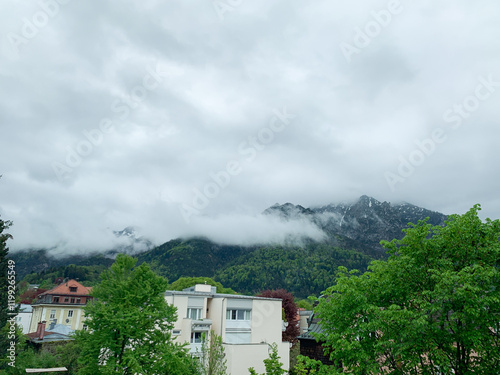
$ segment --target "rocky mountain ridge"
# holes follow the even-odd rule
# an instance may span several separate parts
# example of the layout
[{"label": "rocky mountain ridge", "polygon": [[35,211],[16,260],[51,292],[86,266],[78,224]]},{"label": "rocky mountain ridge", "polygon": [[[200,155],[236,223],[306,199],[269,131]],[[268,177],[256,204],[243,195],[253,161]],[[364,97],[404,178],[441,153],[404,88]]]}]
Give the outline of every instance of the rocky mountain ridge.
[{"label": "rocky mountain ridge", "polygon": [[[284,221],[301,220],[308,220],[326,234],[321,242],[308,239],[301,245],[291,245],[305,247],[321,245],[355,252],[373,259],[386,257],[385,251],[379,243],[383,240],[390,240],[403,237],[402,229],[406,228],[409,222],[417,222],[428,217],[431,224],[440,225],[444,223],[445,215],[406,203],[393,204],[379,201],[366,195],[351,203],[341,203],[309,208],[289,203],[272,205],[262,213],[274,216]],[[145,261],[165,270],[171,277],[179,275],[190,275],[194,276],[211,275],[217,270],[239,262],[239,257],[253,252],[259,248],[279,247],[285,250],[290,244],[265,244],[249,247],[238,245],[220,245],[206,238],[196,238],[174,239],[156,247],[145,238],[140,236],[136,228],[128,227],[120,231],[114,231],[115,236],[126,240],[120,248],[112,249],[104,253],[92,253],[70,256],[66,258],[50,256],[50,251],[44,249],[30,250],[10,254],[16,262],[19,278],[31,272],[42,273],[54,267],[59,267],[71,264],[88,266],[95,265],[109,266],[118,252],[128,253],[138,257],[140,262]]]},{"label": "rocky mountain ridge", "polygon": [[374,198],[363,195],[357,201],[350,203],[331,204],[320,207],[307,208],[289,203],[280,205],[276,204],[262,212],[267,215],[272,215],[287,221],[305,219],[317,225],[327,236],[327,243],[343,248],[354,249],[375,256],[382,256],[386,253],[379,243],[382,239],[389,240],[403,237],[402,230],[411,222],[415,223],[428,217],[431,224],[436,225],[442,225],[446,219],[446,215],[407,203],[394,204],[387,202],[380,202]]}]

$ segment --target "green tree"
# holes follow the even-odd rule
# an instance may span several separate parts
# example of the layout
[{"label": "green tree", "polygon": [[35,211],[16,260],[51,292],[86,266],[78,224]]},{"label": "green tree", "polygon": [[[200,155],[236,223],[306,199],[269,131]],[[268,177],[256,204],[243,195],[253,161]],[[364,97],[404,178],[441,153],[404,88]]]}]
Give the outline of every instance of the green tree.
[{"label": "green tree", "polygon": [[110,269],[102,274],[102,282],[93,289],[94,301],[85,307],[87,331],[81,331],[76,334],[77,342],[82,348],[80,360],[83,367],[79,374],[183,374],[196,374],[196,364],[184,347],[172,342],[171,331],[176,320],[176,308],[166,303],[164,296],[168,283],[166,279],[157,275],[144,263],[135,268],[137,260],[129,256],[119,254]]},{"label": "green tree", "polygon": [[297,358],[297,363],[294,367],[290,372],[290,374],[297,375],[335,375],[340,373],[336,368],[332,366],[324,365],[321,361],[312,359],[306,356],[299,355]]},{"label": "green tree", "polygon": [[[287,371],[283,369],[283,364],[280,360],[280,356],[278,354],[278,347],[276,343],[270,344],[271,351],[268,358],[263,360],[265,367],[266,371],[264,375],[282,375],[287,373]],[[259,375],[252,366],[249,370],[251,375]]]},{"label": "green tree", "polygon": [[298,308],[303,308],[310,311],[313,309],[313,303],[308,299],[302,299],[297,301],[296,300],[296,304]]},{"label": "green tree", "polygon": [[[15,306],[15,300],[17,293],[15,286],[15,265],[12,260],[7,258],[9,250],[7,246],[7,241],[13,237],[9,234],[4,232],[11,226],[12,222],[0,220],[0,369],[5,369],[9,367],[9,363],[12,363],[14,352],[9,352],[9,349],[13,349],[17,345],[18,335],[15,330],[14,315],[19,310]],[[13,346],[10,345],[13,341]]]},{"label": "green tree", "polygon": [[15,367],[9,368],[6,372],[6,374],[13,375],[25,375],[27,368],[37,369],[42,368],[51,368],[58,367],[58,362],[56,358],[50,352],[42,350],[40,352],[36,352],[33,348],[26,348],[18,354],[16,360]]},{"label": "green tree", "polygon": [[59,343],[45,343],[40,349],[36,350],[31,346],[27,346],[22,337],[21,339],[21,344],[18,349],[18,356],[17,356],[14,368],[11,368],[6,372],[10,375],[19,375],[26,374],[26,368],[42,368],[65,367],[68,369],[67,375],[76,375],[79,368],[77,361],[80,354],[80,350],[75,341],[71,341]]},{"label": "green tree", "polygon": [[222,337],[218,335],[211,329],[208,339],[204,333],[203,335],[202,346],[200,355],[201,367],[201,373],[204,375],[227,375],[227,369],[225,355],[225,351],[223,345]]},{"label": "green tree", "polygon": [[323,332],[317,337],[326,342],[326,347],[331,350],[331,359],[338,364],[342,363],[347,372],[355,374],[378,374],[383,372],[383,367],[396,374],[494,374],[500,366],[500,340],[499,336],[500,308],[500,222],[487,219],[484,223],[477,215],[481,206],[477,205],[463,215],[451,215],[443,227],[429,225],[426,220],[409,226],[402,240],[382,241],[390,256],[387,261],[373,261],[367,272],[359,276],[342,268],[334,285],[326,291],[316,310],[320,319]]}]

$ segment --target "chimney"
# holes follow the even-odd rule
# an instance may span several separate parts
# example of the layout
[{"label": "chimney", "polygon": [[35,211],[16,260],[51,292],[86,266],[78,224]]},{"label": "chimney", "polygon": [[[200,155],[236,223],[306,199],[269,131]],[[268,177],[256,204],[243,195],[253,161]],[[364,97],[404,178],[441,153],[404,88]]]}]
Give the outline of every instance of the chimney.
[{"label": "chimney", "polygon": [[37,336],[40,334],[42,322],[39,322],[37,327],[37,331],[36,332]]},{"label": "chimney", "polygon": [[38,327],[37,334],[39,339],[42,340],[43,340],[45,333],[45,329],[46,321],[43,321],[38,323]]}]

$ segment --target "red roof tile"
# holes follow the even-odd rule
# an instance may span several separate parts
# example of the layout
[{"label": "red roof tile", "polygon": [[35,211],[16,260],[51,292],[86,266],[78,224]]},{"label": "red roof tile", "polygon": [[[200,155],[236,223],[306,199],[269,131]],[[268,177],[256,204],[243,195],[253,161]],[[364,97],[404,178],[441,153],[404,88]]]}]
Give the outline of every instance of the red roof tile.
[{"label": "red roof tile", "polygon": [[[24,335],[27,336],[32,339],[38,338],[40,335],[40,333],[36,332],[32,332]],[[57,334],[56,332],[46,331],[44,331],[44,336],[48,336],[50,335]]]},{"label": "red roof tile", "polygon": [[[40,295],[55,295],[53,294],[61,295],[84,296],[88,296],[92,288],[90,287],[86,287],[76,281],[72,279],[59,285],[54,288],[43,293]],[[72,292],[69,287],[73,288],[77,287],[76,292]]]}]

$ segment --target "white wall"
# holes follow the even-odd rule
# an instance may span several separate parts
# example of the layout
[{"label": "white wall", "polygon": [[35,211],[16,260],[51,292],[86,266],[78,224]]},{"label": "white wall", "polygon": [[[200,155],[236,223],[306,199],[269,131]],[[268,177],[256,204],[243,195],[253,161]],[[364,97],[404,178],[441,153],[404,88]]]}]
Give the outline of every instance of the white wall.
[{"label": "white wall", "polygon": [[29,333],[30,326],[32,317],[32,312],[28,313],[24,312],[20,312],[16,317],[16,322],[18,326],[22,329],[23,334],[25,334]]},{"label": "white wall", "polygon": [[223,341],[225,338],[225,324],[226,298],[214,298],[209,300],[207,306],[209,311],[208,312],[207,317],[212,320],[212,328],[217,335],[222,337]]},{"label": "white wall", "polygon": [[188,302],[188,297],[180,295],[173,295],[169,296],[165,296],[165,299],[168,304],[173,304],[177,309],[177,320],[174,324],[174,330],[181,330],[181,336],[173,336],[177,342],[182,343],[190,343],[191,329],[191,320],[186,318]]},{"label": "white wall", "polygon": [[282,314],[281,301],[265,300],[254,300],[253,302],[251,320],[252,318],[252,343],[259,343],[264,342],[271,343],[275,342],[279,344],[282,340]]},{"label": "white wall", "polygon": [[[266,342],[262,344],[224,344],[224,349],[226,354],[228,375],[238,375],[249,374],[248,368],[252,367],[259,373],[265,373],[265,366],[263,360],[269,357],[270,347]],[[278,353],[284,369],[288,371],[289,369],[289,343],[282,343],[280,337],[280,341],[278,344]]]},{"label": "white wall", "polygon": [[[237,375],[248,374],[248,368],[253,367],[260,373],[265,372],[263,360],[269,357],[269,344],[277,342],[280,357],[285,369],[289,369],[289,342],[282,343],[282,319],[281,300],[263,300],[257,299],[247,300],[251,305],[251,322],[244,322],[251,330],[250,343],[240,344],[227,344],[226,337],[226,328],[244,323],[235,321],[226,321],[226,311],[229,299],[238,299],[238,297],[221,297],[211,298],[207,297],[202,317],[205,317],[206,308],[209,308],[205,318],[212,320],[212,328],[217,335],[222,336],[226,353],[228,374]],[[190,342],[191,330],[191,319],[186,318],[188,303],[188,296],[178,295],[165,296],[167,303],[175,305],[178,310],[178,318],[174,325],[174,329],[181,329],[181,335],[175,336],[178,343]]]}]

